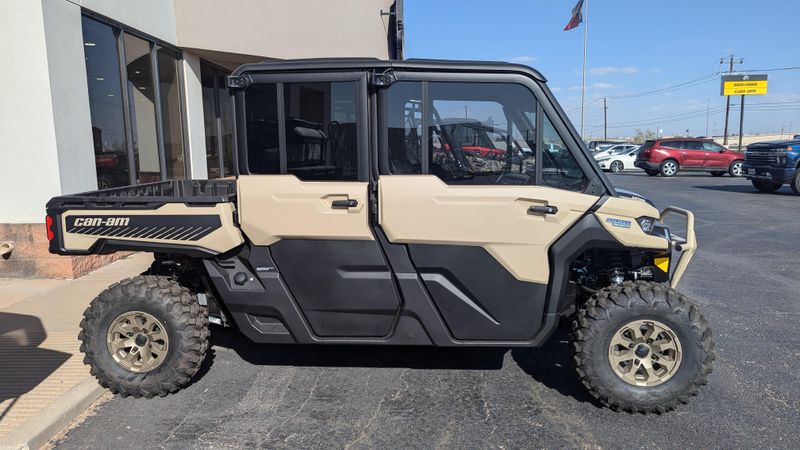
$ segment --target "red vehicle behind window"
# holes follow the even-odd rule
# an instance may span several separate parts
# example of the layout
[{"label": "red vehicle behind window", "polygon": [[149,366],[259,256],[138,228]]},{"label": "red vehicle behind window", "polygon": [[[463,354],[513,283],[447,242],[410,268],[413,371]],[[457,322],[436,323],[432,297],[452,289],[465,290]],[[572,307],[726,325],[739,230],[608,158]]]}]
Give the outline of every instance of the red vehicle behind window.
[{"label": "red vehicle behind window", "polygon": [[732,151],[710,139],[682,138],[666,138],[664,139],[648,140],[642,145],[634,165],[645,170],[648,175],[655,176],[659,174],[666,177],[672,177],[680,171],[701,171],[708,172],[715,176],[722,176],[727,173],[736,178],[743,175],[742,167],[744,160],[744,154]]}]

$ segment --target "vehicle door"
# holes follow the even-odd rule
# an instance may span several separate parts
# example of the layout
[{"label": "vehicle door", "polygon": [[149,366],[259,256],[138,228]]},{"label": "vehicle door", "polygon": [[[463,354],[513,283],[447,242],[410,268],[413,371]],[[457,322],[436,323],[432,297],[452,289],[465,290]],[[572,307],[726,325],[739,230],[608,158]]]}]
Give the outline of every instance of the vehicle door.
[{"label": "vehicle door", "polygon": [[687,168],[694,167],[692,168],[703,167],[705,160],[705,150],[703,150],[703,144],[699,141],[681,141],[681,155],[683,159],[681,166]]},{"label": "vehicle door", "polygon": [[380,337],[389,335],[401,302],[395,288],[388,265],[369,224],[368,185],[368,134],[366,90],[367,80],[365,72],[349,73],[276,75],[272,74],[253,74],[253,83],[242,92],[237,100],[237,114],[243,117],[247,159],[239,163],[241,175],[238,179],[239,220],[242,229],[254,246],[267,246],[276,267],[314,334],[321,337],[353,336]]},{"label": "vehicle door", "polygon": [[[383,123],[384,140],[379,149],[380,174],[378,182],[379,223],[390,242],[405,245],[412,262],[453,337],[460,340],[529,340],[541,326],[550,274],[547,249],[600,198],[584,193],[592,170],[586,158],[575,159],[579,147],[536,82],[525,77],[510,74],[487,82],[485,76],[426,74],[397,73],[397,81],[379,92]],[[504,158],[487,158],[465,150],[443,125],[457,122],[476,123],[499,132],[508,140]],[[409,125],[410,105],[423,105],[418,136],[402,130],[416,130],[418,125]],[[523,153],[521,146],[532,150]],[[512,145],[515,140],[524,145]]]},{"label": "vehicle door", "polygon": [[729,165],[728,160],[723,153],[724,148],[721,146],[713,142],[702,142],[705,157],[704,162],[704,167],[723,169],[727,169]]}]

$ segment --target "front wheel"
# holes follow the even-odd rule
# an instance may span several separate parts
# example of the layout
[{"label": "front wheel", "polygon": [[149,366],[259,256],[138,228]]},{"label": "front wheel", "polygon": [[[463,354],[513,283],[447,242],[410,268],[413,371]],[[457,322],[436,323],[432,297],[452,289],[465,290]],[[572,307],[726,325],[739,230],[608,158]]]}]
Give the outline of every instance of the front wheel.
[{"label": "front wheel", "polygon": [[111,286],[97,296],[84,313],[79,336],[85,364],[90,365],[90,373],[98,379],[99,384],[117,395],[139,397],[165,396],[188,384],[203,362],[208,346],[208,311],[187,288],[166,277],[148,275],[125,279]]},{"label": "front wheel", "polygon": [[743,161],[739,160],[740,161],[735,161],[730,165],[729,170],[729,174],[733,177],[739,177],[743,176],[744,172],[743,171]]},{"label": "front wheel", "polygon": [[762,192],[769,193],[773,193],[780,189],[783,184],[779,183],[763,180],[752,179],[751,181],[754,187],[758,190]]},{"label": "front wheel", "polygon": [[715,356],[711,330],[705,319],[690,300],[677,291],[664,285],[651,282],[629,282],[606,288],[597,292],[578,313],[574,326],[574,344],[576,368],[581,381],[593,396],[606,406],[632,412],[666,412],[687,401],[698,392],[700,386],[706,384]]},{"label": "front wheel", "polygon": [[679,169],[678,163],[674,160],[669,160],[663,161],[660,167],[660,172],[662,176],[666,177],[670,177],[674,176],[678,171],[678,167]]},{"label": "front wheel", "polygon": [[613,160],[609,166],[611,172],[616,173],[620,172],[624,169],[624,165],[621,161],[615,160],[614,162]]},{"label": "front wheel", "polygon": [[800,195],[800,168],[797,168],[790,182],[790,186],[792,191],[795,195]]}]

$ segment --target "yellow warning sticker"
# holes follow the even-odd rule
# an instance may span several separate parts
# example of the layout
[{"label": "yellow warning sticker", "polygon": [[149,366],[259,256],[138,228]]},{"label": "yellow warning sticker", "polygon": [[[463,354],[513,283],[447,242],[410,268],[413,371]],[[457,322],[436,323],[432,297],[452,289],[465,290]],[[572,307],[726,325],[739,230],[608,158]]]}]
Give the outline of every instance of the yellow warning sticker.
[{"label": "yellow warning sticker", "polygon": [[657,257],[653,259],[655,264],[661,271],[665,272],[668,272],[669,266],[669,257]]}]

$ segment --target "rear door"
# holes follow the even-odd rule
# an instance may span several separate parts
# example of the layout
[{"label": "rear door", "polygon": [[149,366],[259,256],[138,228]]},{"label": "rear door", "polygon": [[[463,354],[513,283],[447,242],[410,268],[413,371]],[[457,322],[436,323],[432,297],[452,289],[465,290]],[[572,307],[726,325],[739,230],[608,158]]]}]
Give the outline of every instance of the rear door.
[{"label": "rear door", "polygon": [[[599,197],[582,193],[588,184],[586,172],[570,151],[579,144],[561,138],[569,133],[561,122],[548,119],[556,113],[550,104],[537,103],[534,91],[539,86],[523,77],[510,76],[487,82],[485,77],[454,76],[398,74],[398,81],[380,92],[385,136],[381,149],[378,205],[380,225],[391,243],[404,244],[432,299],[454,338],[462,340],[526,340],[534,336],[542,321],[549,277],[548,250],[552,243],[598,201]],[[459,121],[492,129],[507,140],[503,158],[491,158],[469,151],[447,132]],[[415,119],[413,105],[424,105],[421,116]]]},{"label": "rear door", "polygon": [[386,261],[375,239],[369,223],[366,84],[366,76],[363,72],[347,73],[282,75],[253,75],[254,83],[243,92],[237,113],[245,118],[246,148],[247,160],[239,163],[242,174],[238,179],[240,227],[254,245],[268,247],[277,268],[314,333],[322,337],[381,337],[389,334],[401,304]]},{"label": "rear door", "polygon": [[703,147],[702,142],[698,141],[686,140],[688,141],[683,141],[682,150],[684,162],[683,161],[683,166],[689,168],[697,168],[705,166],[706,154],[705,150]]}]

